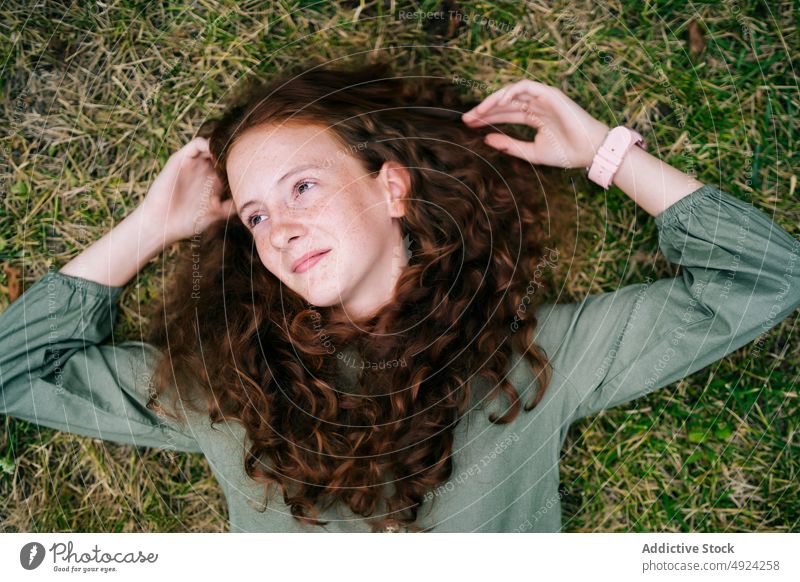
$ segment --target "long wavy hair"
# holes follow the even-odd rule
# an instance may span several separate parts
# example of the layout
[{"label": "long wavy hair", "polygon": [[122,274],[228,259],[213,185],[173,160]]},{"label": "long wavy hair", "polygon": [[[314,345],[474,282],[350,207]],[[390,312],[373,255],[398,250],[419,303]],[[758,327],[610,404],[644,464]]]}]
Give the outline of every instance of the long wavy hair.
[{"label": "long wavy hair", "polygon": [[[541,399],[551,378],[547,356],[532,340],[537,324],[532,309],[550,284],[536,271],[548,245],[557,245],[552,207],[566,183],[564,170],[536,166],[501,153],[482,142],[490,128],[468,128],[459,115],[479,102],[464,96],[463,85],[449,78],[395,74],[386,62],[345,67],[311,66],[268,80],[250,78],[220,117],[206,122],[199,133],[207,137],[226,199],[231,196],[225,165],[233,144],[248,129],[265,124],[298,122],[325,126],[369,174],[378,172],[385,161],[393,159],[411,172],[410,202],[400,224],[412,253],[396,284],[394,301],[359,322],[343,315],[341,306],[315,307],[290,290],[260,262],[251,232],[238,217],[213,223],[180,252],[147,338],[164,353],[154,372],[155,387],[147,407],[178,418],[164,403],[181,401],[216,423],[235,421],[243,424],[249,443],[243,460],[247,476],[265,484],[268,503],[271,485],[278,486],[295,519],[324,527],[319,511],[338,501],[369,521],[374,531],[427,531],[414,523],[427,491],[435,488],[452,475],[453,430],[467,412],[480,409],[503,393],[509,400],[506,414],[488,416],[496,425],[514,421],[524,403],[507,377],[513,350],[525,357],[540,386],[523,410],[531,411]],[[342,379],[342,350],[350,350],[368,362],[394,362],[360,369],[350,390]],[[489,381],[478,389],[477,375]]]}]

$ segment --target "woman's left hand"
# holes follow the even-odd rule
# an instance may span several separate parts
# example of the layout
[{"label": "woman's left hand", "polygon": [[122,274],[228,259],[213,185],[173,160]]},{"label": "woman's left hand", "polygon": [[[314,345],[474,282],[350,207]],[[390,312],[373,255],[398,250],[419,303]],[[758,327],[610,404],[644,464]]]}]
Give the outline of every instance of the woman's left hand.
[{"label": "woman's left hand", "polygon": [[139,212],[144,214],[146,222],[152,226],[157,225],[167,243],[189,238],[199,234],[215,221],[223,218],[228,219],[236,212],[231,199],[223,201],[221,197],[223,187],[215,172],[208,138],[196,137],[172,154],[161,171],[154,180],[139,208]]},{"label": "woman's left hand", "polygon": [[602,144],[610,128],[593,117],[557,88],[529,80],[523,80],[498,90],[462,116],[463,122],[471,128],[489,124],[512,123],[530,125],[538,130],[532,142],[517,140],[500,133],[490,133],[484,138],[487,144],[504,152],[535,164],[565,168],[588,168],[591,164],[595,154]]}]

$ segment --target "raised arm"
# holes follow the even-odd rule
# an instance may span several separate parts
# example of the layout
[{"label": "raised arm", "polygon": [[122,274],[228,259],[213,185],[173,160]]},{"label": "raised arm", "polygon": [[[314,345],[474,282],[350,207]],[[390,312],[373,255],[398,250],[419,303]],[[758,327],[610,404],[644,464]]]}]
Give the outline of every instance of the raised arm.
[{"label": "raised arm", "polygon": [[659,233],[659,248],[670,262],[681,265],[680,276],[624,287],[614,292],[591,295],[578,303],[540,306],[538,320],[557,340],[548,352],[556,369],[567,378],[573,390],[566,396],[565,423],[635,399],[696,372],[757,338],[795,311],[800,304],[800,243],[759,209],[711,185],[705,185],[664,210],[655,220]]},{"label": "raised arm", "polygon": [[[800,243],[758,209],[711,185],[705,185],[635,146],[627,154],[612,181],[656,220],[660,249],[669,261],[682,266],[680,276],[626,287],[617,291],[589,296],[577,304],[541,305],[536,312],[540,327],[552,343],[545,347],[555,371],[566,378],[571,389],[564,397],[564,424],[631,400],[695,372],[739,348],[776,325],[800,306]],[[526,123],[538,129],[534,142],[519,141],[498,133],[487,135],[487,144],[534,163],[567,168],[588,167],[609,130],[557,89],[531,81],[522,81],[494,94],[464,116],[464,122],[472,126],[501,123]]]},{"label": "raised arm", "polygon": [[[485,141],[491,146],[532,163],[564,168],[589,168],[610,127],[594,118],[559,89],[530,80],[523,80],[495,92],[463,116],[463,122],[472,127],[505,123],[528,124],[538,129],[533,142],[517,140],[501,133],[489,133]],[[703,185],[693,177],[665,163],[639,147],[631,147],[613,178],[613,183],[652,216],[657,216],[667,208]]]},{"label": "raised arm", "polygon": [[156,354],[150,345],[140,342],[123,342],[116,345],[100,344],[111,334],[117,311],[116,300],[123,289],[51,271],[37,281],[0,315],[0,413],[58,430],[116,442],[155,447],[176,451],[200,452],[199,446],[188,429],[167,422],[145,407],[148,397],[151,370]]},{"label": "raised arm", "polygon": [[[116,302],[126,282],[167,243],[189,236],[195,228],[199,231],[230,208],[217,199],[203,201],[201,187],[212,175],[210,161],[203,159],[204,142],[194,140],[173,156],[152,186],[144,203],[112,230],[60,270],[49,272],[29,288],[0,315],[0,413],[68,432],[119,442],[184,451],[201,451],[189,427],[161,418],[145,406],[149,396],[151,373],[158,352],[152,345],[135,341],[101,344],[111,334],[117,311]],[[208,196],[218,194],[209,180]]]},{"label": "raised arm", "polygon": [[213,221],[229,216],[233,201],[220,202],[220,183],[213,172],[207,139],[195,138],[171,156],[163,169],[151,186],[143,202],[116,227],[60,269],[65,274],[90,280],[108,286],[124,286],[151,259],[172,243],[200,233]]}]

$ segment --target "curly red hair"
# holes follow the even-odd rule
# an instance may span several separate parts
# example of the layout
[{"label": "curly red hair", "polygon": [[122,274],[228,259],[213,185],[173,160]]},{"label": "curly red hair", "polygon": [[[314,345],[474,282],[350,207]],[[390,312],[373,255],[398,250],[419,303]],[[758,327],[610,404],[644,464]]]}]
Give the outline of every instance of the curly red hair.
[{"label": "curly red hair", "polygon": [[[148,340],[164,352],[155,373],[156,391],[147,406],[164,411],[160,398],[176,380],[174,395],[189,402],[191,387],[199,387],[211,423],[235,420],[244,426],[251,444],[243,462],[248,476],[279,488],[295,519],[321,525],[318,510],[338,501],[365,518],[382,513],[371,522],[375,531],[393,525],[419,532],[415,521],[426,492],[446,481],[452,473],[453,430],[467,412],[505,394],[510,404],[504,416],[490,415],[491,422],[504,425],[517,417],[521,405],[518,391],[506,378],[513,350],[525,356],[539,381],[535,398],[523,406],[529,412],[541,399],[550,379],[547,356],[532,342],[536,325],[529,284],[548,244],[559,243],[545,230],[557,217],[547,211],[565,185],[563,170],[538,167],[498,152],[482,142],[488,128],[468,128],[459,115],[476,104],[459,94],[459,85],[446,78],[399,76],[385,62],[345,68],[314,66],[267,81],[253,78],[220,118],[205,123],[200,133],[207,136],[228,199],[227,156],[237,138],[253,126],[291,121],[325,126],[371,174],[379,171],[385,160],[395,160],[410,171],[413,197],[400,224],[413,253],[397,282],[394,302],[363,321],[352,321],[336,307],[314,308],[286,287],[260,263],[250,231],[238,218],[213,224],[180,258]],[[351,391],[342,389],[341,350],[353,350],[366,361],[404,363],[360,370]],[[489,380],[489,394],[478,394],[473,378],[477,375]],[[548,292],[537,288],[534,303]],[[193,277],[199,263],[203,278]]]}]

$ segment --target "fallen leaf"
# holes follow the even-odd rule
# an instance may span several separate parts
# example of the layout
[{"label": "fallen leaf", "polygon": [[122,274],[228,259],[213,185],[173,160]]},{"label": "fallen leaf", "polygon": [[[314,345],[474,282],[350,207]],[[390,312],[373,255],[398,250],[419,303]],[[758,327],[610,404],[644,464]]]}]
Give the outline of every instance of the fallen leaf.
[{"label": "fallen leaf", "polygon": [[9,296],[9,302],[15,301],[20,295],[20,270],[5,263],[3,265],[3,271],[7,280],[6,290],[7,289]]},{"label": "fallen leaf", "polygon": [[695,20],[692,20],[688,26],[690,53],[691,56],[696,57],[702,53],[706,45],[704,34],[702,30]]}]

